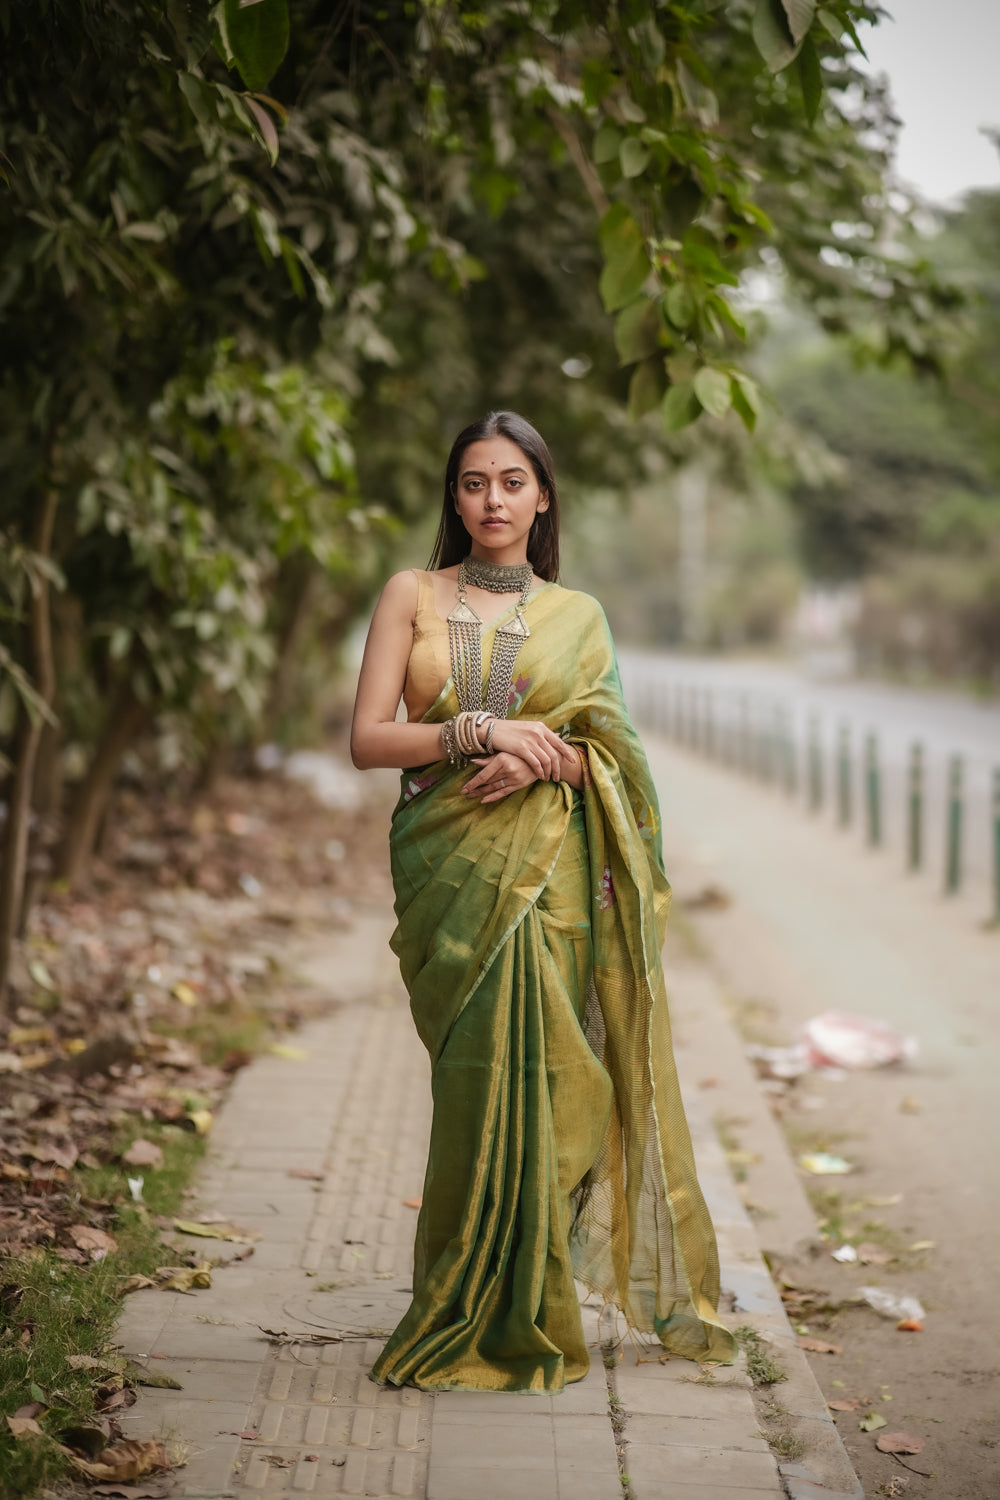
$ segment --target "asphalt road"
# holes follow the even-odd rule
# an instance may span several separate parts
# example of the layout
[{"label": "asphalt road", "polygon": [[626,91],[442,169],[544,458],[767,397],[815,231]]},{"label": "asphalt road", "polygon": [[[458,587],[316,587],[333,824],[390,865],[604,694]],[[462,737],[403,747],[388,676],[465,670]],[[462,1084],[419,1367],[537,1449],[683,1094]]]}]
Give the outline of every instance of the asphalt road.
[{"label": "asphalt road", "polygon": [[[843,1352],[810,1356],[828,1399],[858,1398],[862,1409],[838,1414],[838,1424],[869,1494],[904,1494],[894,1476],[926,1500],[996,1500],[1000,1493],[1000,1427],[996,1333],[1000,1312],[996,1246],[1000,1227],[1000,1119],[996,1081],[1000,1067],[1000,934],[970,920],[964,904],[946,900],[930,883],[908,878],[890,852],[869,853],[771,791],[649,732],[645,737],[661,800],[665,857],[682,921],[696,922],[700,949],[719,972],[735,1018],[769,1044],[790,1044],[807,1018],[832,1008],[881,1019],[917,1040],[917,1056],[903,1066],[831,1078],[810,1074],[781,1103],[790,1152],[827,1151],[845,1157],[853,1169],[845,1176],[801,1178],[816,1194],[817,1216],[829,1215],[829,1241],[791,1269],[797,1286],[821,1288],[836,1300],[849,1299],[867,1282],[919,1297],[927,1311],[926,1331],[916,1337],[854,1305],[810,1331],[833,1341]],[[875,1435],[859,1428],[867,1409],[926,1442],[913,1478],[875,1447]],[[836,1264],[829,1254],[841,1238],[888,1245],[895,1258],[887,1267]],[[768,1247],[767,1184],[751,1156],[746,1167],[748,1196],[764,1209],[757,1229]],[[741,1146],[739,1112],[719,1089],[714,1097],[718,1115]]]},{"label": "asphalt road", "polygon": [[995,804],[1000,776],[1000,705],[981,704],[960,695],[833,679],[788,667],[625,650],[619,653],[626,693],[638,721],[726,763],[806,804],[810,794],[810,738],[815,740],[823,798],[818,817],[839,825],[842,816],[840,746],[846,730],[848,748],[847,803],[850,812],[843,831],[863,844],[869,843],[866,752],[870,737],[878,760],[881,844],[902,865],[908,860],[910,773],[913,746],[920,745],[923,758],[923,807],[920,879],[940,890],[946,879],[950,776],[955,758],[961,766],[960,890],[983,919],[995,913],[994,868],[998,856]]}]

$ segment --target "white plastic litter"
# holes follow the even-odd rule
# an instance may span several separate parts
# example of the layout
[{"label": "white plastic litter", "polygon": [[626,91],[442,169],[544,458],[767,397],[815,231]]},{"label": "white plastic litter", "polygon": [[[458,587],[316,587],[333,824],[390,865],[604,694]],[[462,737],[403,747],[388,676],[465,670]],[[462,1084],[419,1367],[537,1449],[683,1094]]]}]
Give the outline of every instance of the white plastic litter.
[{"label": "white plastic litter", "polygon": [[829,1011],[809,1020],[803,1028],[805,1042],[815,1067],[831,1066],[849,1069],[862,1069],[880,1067],[912,1058],[917,1052],[917,1040],[896,1031],[883,1022],[847,1012]]},{"label": "white plastic litter", "polygon": [[885,1066],[912,1058],[918,1050],[915,1038],[901,1034],[881,1021],[846,1012],[828,1011],[810,1019],[803,1027],[802,1040],[789,1047],[748,1046],[747,1053],[757,1064],[758,1073],[765,1077],[789,1082],[817,1070],[833,1081],[843,1076],[846,1070],[867,1069]]},{"label": "white plastic litter", "polygon": [[847,1244],[843,1244],[836,1250],[832,1252],[832,1258],[841,1263],[856,1263],[858,1260],[858,1255],[854,1246]]},{"label": "white plastic litter", "polygon": [[881,1316],[896,1322],[909,1320],[923,1322],[926,1316],[925,1312],[917,1298],[912,1296],[896,1294],[879,1287],[865,1286],[860,1289],[863,1299]]}]

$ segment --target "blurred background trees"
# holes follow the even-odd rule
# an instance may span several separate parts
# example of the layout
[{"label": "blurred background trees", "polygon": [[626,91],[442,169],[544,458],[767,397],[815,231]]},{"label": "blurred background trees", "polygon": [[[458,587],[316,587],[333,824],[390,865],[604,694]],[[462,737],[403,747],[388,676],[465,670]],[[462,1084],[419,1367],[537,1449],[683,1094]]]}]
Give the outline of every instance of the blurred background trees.
[{"label": "blurred background trees", "polygon": [[442,0],[326,7],[294,0],[218,4],[51,0],[0,10],[8,63],[0,87],[0,331],[6,356],[0,376],[0,736],[5,814],[0,882],[0,980],[39,879],[85,880],[122,762],[139,748],[152,775],[211,775],[233,749],[316,729],[340,646],[393,561],[418,562],[433,530],[444,453],[456,429],[491,406],[516,405],[550,438],[567,494],[567,582],[599,591],[618,627],[652,644],[764,647],[779,639],[808,577],[856,586],[868,661],[982,675],[996,645],[999,200],[985,194],[921,236],[890,177],[894,123],[883,85],[858,67],[858,27],[878,14],[856,0],[746,0],[606,6],[579,0],[495,0],[474,10]]}]

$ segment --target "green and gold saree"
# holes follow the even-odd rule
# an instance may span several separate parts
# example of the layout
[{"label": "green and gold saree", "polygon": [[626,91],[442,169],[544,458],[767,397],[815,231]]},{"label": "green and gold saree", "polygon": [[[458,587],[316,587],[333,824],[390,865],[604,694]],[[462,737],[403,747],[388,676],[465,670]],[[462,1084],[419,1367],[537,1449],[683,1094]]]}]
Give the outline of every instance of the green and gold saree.
[{"label": "green and gold saree", "polygon": [[[592,598],[549,584],[526,607],[531,633],[518,658],[510,715],[542,720],[585,751],[590,770],[583,791],[543,781],[490,806],[460,794],[472,770],[439,763],[403,776],[403,793],[392,818],[391,851],[398,923],[393,938],[416,1026],[432,1062],[433,1126],[415,1247],[414,1300],[374,1365],[373,1379],[429,1389],[558,1390],[589,1367],[574,1278],[620,1309],[633,1329],[657,1338],[667,1350],[700,1361],[730,1362],[733,1340],[717,1317],[718,1259],[712,1226],[699,1188],[676,1076],[660,954],[670,891],[662,870],[656,799],[644,753],[624,709],[612,643],[601,608]],[[458,712],[450,680],[423,719],[438,722]]]}]

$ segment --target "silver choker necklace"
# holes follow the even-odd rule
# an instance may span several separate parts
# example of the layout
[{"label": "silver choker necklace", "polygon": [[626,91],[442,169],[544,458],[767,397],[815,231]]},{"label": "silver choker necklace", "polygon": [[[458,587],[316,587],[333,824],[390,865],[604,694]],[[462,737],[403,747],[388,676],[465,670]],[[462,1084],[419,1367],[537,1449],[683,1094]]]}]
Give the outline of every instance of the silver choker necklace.
[{"label": "silver choker necklace", "polygon": [[469,585],[496,593],[518,592],[522,594],[521,604],[522,608],[534,577],[532,565],[528,562],[521,564],[500,564],[487,559],[477,558],[470,554],[460,563],[458,583],[460,593]]}]

